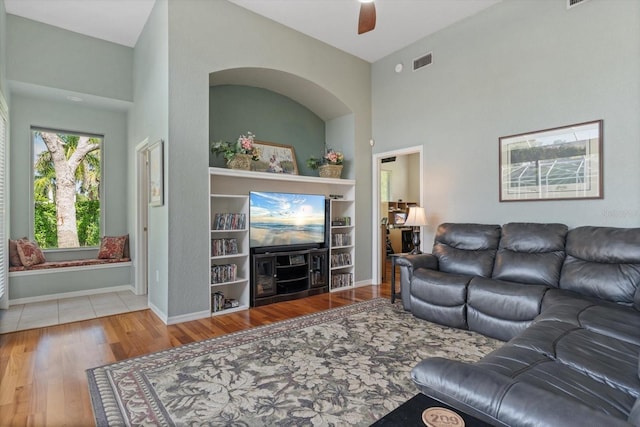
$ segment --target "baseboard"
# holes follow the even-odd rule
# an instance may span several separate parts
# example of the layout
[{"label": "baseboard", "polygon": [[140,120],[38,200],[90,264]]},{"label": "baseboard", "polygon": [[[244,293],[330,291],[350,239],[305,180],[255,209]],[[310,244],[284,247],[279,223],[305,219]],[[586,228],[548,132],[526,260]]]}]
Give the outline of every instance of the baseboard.
[{"label": "baseboard", "polygon": [[156,306],[149,301],[148,305],[151,310],[161,321],[167,325],[171,325],[179,323],[191,321],[211,317],[209,310],[198,312],[190,313],[182,315],[174,316],[168,316],[161,310]]},{"label": "baseboard", "polygon": [[128,284],[130,285],[122,285],[95,289],[76,291],[52,294],[21,298],[9,300],[9,305],[16,305],[34,303],[54,300],[68,298],[96,295],[106,293],[115,292],[130,291],[135,294],[135,286]]},{"label": "baseboard", "polygon": [[211,317],[209,310],[204,310],[206,311],[197,312],[181,315],[176,316],[172,316],[168,318],[167,325],[171,325],[173,324],[185,322],[207,318]]},{"label": "baseboard", "polygon": [[354,287],[360,287],[374,285],[376,284],[373,284],[371,279],[365,279],[367,280],[363,280],[355,282],[354,283]]},{"label": "baseboard", "polygon": [[149,301],[148,304],[149,309],[160,319],[163,323],[168,324],[167,321],[168,319],[165,313],[163,312],[156,306]]}]

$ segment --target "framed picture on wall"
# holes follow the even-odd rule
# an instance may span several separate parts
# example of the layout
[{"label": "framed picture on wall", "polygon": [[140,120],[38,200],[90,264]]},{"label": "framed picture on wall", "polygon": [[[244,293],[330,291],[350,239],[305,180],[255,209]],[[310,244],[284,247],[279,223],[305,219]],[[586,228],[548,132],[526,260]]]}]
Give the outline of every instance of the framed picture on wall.
[{"label": "framed picture on wall", "polygon": [[255,141],[253,145],[259,149],[259,160],[252,162],[252,170],[265,172],[298,175],[298,169],[296,160],[295,151],[293,146],[261,141]]},{"label": "framed picture on wall", "polygon": [[512,201],[560,200],[575,199],[598,199],[603,197],[602,151],[603,147],[603,120],[595,121],[509,136],[499,138],[499,186],[501,202]]},{"label": "framed picture on wall", "polygon": [[163,153],[163,141],[159,140],[148,147],[148,197],[150,206],[162,206],[163,204]]}]

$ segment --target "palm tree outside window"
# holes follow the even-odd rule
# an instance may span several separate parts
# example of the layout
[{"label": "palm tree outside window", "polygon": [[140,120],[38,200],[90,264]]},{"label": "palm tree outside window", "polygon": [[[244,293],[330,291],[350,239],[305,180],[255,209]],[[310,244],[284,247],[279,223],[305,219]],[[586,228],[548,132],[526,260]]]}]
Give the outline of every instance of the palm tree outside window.
[{"label": "palm tree outside window", "polygon": [[101,227],[101,200],[102,160],[101,156],[103,136],[36,128],[32,128],[33,160],[34,239],[43,249],[64,248],[91,247],[100,245]]}]

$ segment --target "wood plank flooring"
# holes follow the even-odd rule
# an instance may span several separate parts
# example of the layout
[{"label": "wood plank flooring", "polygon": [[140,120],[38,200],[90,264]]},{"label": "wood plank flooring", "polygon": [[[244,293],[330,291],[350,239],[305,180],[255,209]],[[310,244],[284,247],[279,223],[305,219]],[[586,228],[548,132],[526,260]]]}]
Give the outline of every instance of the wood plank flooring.
[{"label": "wood plank flooring", "polygon": [[85,371],[86,369],[145,354],[245,329],[378,297],[390,297],[390,287],[387,282],[379,286],[369,286],[333,293],[328,293],[298,300],[270,305],[236,313],[168,326],[163,323],[149,310],[123,314],[68,324],[11,333],[0,335],[0,426],[90,426],[94,424]]}]

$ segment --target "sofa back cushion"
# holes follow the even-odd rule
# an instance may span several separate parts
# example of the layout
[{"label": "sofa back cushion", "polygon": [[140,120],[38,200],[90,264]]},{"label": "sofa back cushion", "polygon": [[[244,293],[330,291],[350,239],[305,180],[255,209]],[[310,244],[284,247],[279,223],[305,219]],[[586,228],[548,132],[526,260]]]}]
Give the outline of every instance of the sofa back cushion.
[{"label": "sofa back cushion", "polygon": [[510,223],[502,226],[502,235],[494,266],[492,278],[526,284],[543,285],[553,287],[558,287],[560,272],[565,256],[565,243],[568,227],[563,224],[514,223]]},{"label": "sofa back cushion", "polygon": [[585,226],[576,228],[568,232],[566,246],[566,257],[561,271],[560,288],[577,292],[589,296],[627,305],[635,305],[636,310],[640,308],[640,228],[622,228]]},{"label": "sofa back cushion", "polygon": [[436,234],[432,253],[438,258],[440,271],[451,273],[475,276],[490,277],[492,270],[500,238],[500,225],[495,225],[452,223],[443,223],[438,228]]}]

